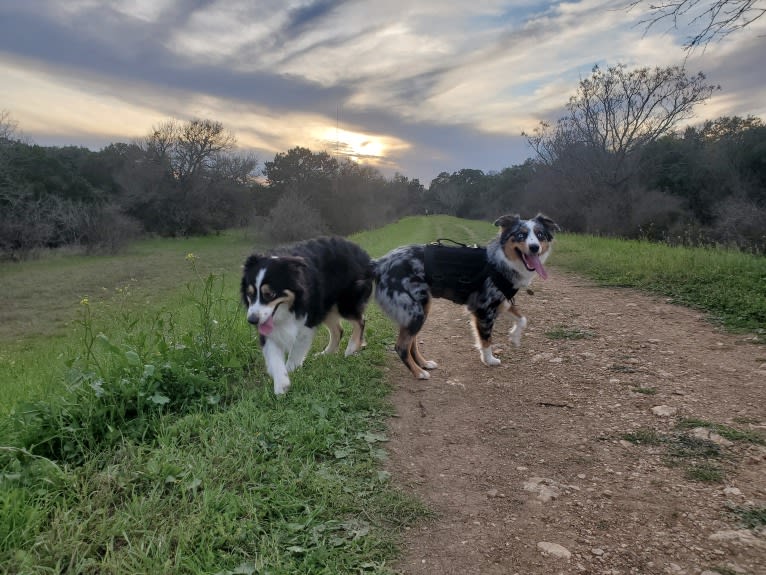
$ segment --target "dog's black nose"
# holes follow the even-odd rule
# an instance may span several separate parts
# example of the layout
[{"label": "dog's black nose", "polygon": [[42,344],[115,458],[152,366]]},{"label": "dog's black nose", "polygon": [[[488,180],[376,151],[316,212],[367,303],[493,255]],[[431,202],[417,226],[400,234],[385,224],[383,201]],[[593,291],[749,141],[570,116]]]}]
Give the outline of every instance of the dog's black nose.
[{"label": "dog's black nose", "polygon": [[534,254],[535,254],[539,251],[540,247],[540,246],[536,244],[533,244],[529,246],[530,251]]}]

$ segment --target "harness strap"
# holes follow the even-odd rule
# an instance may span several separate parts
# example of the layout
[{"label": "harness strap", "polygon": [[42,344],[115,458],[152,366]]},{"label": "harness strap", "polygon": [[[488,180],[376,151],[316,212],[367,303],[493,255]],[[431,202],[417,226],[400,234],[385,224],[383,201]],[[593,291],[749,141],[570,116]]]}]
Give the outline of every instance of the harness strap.
[{"label": "harness strap", "polygon": [[512,301],[518,291],[504,274],[500,273],[497,269],[488,262],[487,266],[489,269],[489,274],[494,284],[501,292],[507,300]]},{"label": "harness strap", "polygon": [[[488,276],[493,283],[506,299],[511,300],[518,291],[503,273],[497,270],[488,259],[485,247],[471,246],[449,239],[441,238],[425,246],[425,267],[426,279],[434,290],[434,294],[441,294],[462,304],[471,293],[479,289]],[[449,242],[459,247],[444,246],[441,242]]]},{"label": "harness strap", "polygon": [[458,246],[465,248],[471,248],[475,249],[480,247],[476,245],[473,246],[447,238],[439,238],[428,245],[438,246],[442,246],[442,242],[449,242]]}]

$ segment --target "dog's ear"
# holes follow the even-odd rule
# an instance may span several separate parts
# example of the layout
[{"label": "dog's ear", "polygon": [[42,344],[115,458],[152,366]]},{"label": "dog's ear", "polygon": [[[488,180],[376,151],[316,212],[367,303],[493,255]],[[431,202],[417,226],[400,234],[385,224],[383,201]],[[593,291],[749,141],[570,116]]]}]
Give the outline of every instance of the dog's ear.
[{"label": "dog's ear", "polygon": [[297,269],[303,269],[308,267],[308,264],[305,258],[298,256],[281,256],[279,259],[284,262],[286,262],[288,266]]},{"label": "dog's ear", "polygon": [[290,304],[290,311],[300,311],[305,307],[304,296],[310,288],[306,271],[309,266],[308,262],[305,258],[298,256],[279,256],[280,264],[285,265],[291,277],[290,285],[290,289],[293,293],[295,299]]},{"label": "dog's ear", "polygon": [[499,227],[502,229],[507,229],[512,227],[520,221],[520,216],[517,214],[511,214],[507,215],[504,215],[498,218],[494,223],[494,225]]},{"label": "dog's ear", "polygon": [[280,256],[279,259],[280,265],[285,265],[288,272],[294,279],[294,290],[298,292],[302,292],[308,288],[305,271],[309,266],[308,262],[304,257],[288,255],[289,256]]},{"label": "dog's ear", "polygon": [[247,307],[248,305],[248,289],[251,289],[248,280],[248,271],[257,267],[258,263],[263,256],[256,254],[251,254],[246,260],[242,267],[241,292],[241,299],[243,304]]},{"label": "dog's ear", "polygon": [[256,253],[252,253],[246,260],[242,267],[244,271],[251,269],[257,266],[260,260],[266,256]]},{"label": "dog's ear", "polygon": [[560,227],[550,218],[539,212],[534,219],[550,231],[560,231]]}]

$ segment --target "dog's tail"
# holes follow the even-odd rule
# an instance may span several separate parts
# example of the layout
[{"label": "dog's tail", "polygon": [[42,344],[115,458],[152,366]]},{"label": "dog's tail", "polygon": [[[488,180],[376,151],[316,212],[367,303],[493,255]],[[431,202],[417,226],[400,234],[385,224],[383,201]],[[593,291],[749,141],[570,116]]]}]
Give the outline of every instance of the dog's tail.
[{"label": "dog's tail", "polygon": [[380,287],[381,272],[380,267],[380,261],[377,259],[370,259],[370,272],[373,279],[374,285],[374,291],[376,299],[378,298],[378,291]]},{"label": "dog's tail", "polygon": [[376,268],[374,262],[376,261],[371,259],[364,274],[363,278],[357,280],[355,284],[356,286],[357,294],[361,301],[367,302],[373,293],[374,283],[376,276]]}]

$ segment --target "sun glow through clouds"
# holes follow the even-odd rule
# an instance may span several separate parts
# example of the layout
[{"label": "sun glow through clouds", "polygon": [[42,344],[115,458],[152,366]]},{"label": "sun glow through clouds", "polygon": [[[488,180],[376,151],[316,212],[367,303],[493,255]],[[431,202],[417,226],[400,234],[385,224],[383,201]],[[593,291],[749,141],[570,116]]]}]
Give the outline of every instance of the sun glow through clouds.
[{"label": "sun glow through clouds", "polygon": [[321,141],[326,151],[339,157],[344,157],[359,163],[371,165],[377,167],[390,163],[391,156],[402,152],[411,146],[406,142],[395,138],[352,131],[335,127],[325,127],[318,130],[316,134],[316,140]]}]

